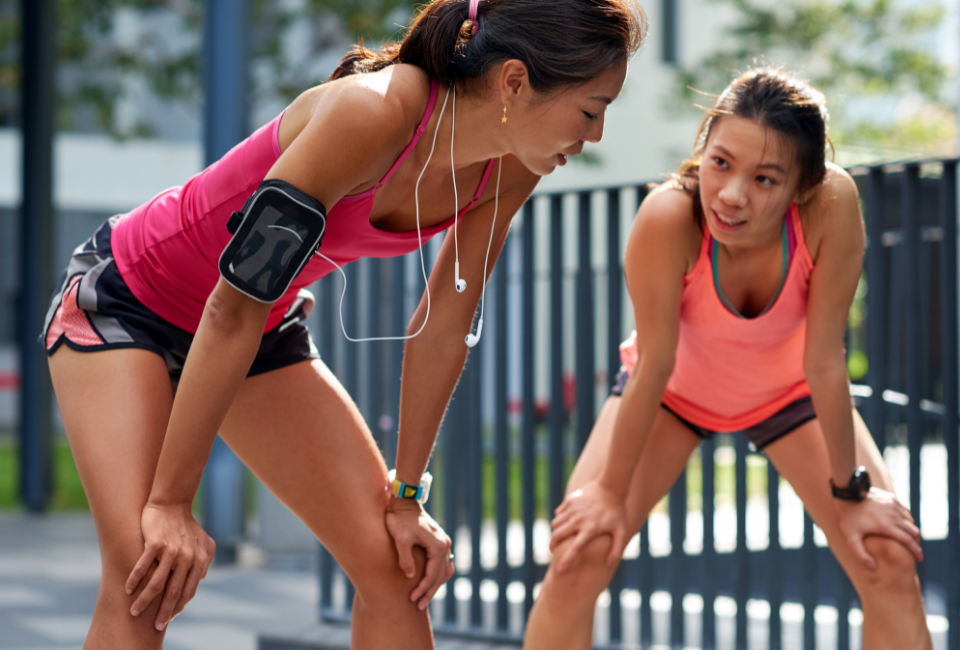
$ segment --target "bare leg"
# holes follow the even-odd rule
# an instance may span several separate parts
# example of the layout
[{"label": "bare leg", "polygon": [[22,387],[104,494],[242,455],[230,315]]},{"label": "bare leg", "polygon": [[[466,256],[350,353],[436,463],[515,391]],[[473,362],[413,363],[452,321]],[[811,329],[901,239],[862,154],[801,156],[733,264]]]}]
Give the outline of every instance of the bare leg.
[{"label": "bare leg", "polygon": [[[815,522],[823,529],[833,552],[858,591],[863,609],[863,649],[870,650],[930,649],[931,645],[914,558],[907,548],[890,538],[868,537],[865,545],[877,562],[876,570],[870,571],[855,555],[840,532],[837,513],[829,487],[831,472],[824,434],[818,420],[814,420],[767,447],[765,451],[777,469],[792,486]],[[853,411],[858,464],[867,466],[873,485],[893,493],[893,485],[880,453],[858,413]]]},{"label": "bare leg", "polygon": [[[534,605],[526,630],[524,646],[525,650],[587,650],[592,647],[593,614],[596,600],[614,574],[617,565],[607,567],[606,558],[611,541],[608,535],[591,540],[563,575],[556,573],[552,565],[548,570],[538,599]],[[700,439],[672,415],[660,409],[632,479],[626,504],[629,535],[639,530],[652,509],[674,483]],[[567,485],[567,494],[598,477],[603,469],[610,447],[613,427],[621,398],[611,397],[606,402]],[[553,549],[554,557],[560,556],[573,541],[573,536]]]},{"label": "bare leg", "polygon": [[424,650],[434,647],[427,611],[419,611],[408,597],[422,576],[425,559],[421,553],[418,558],[418,574],[412,581],[401,573],[394,544],[385,527],[387,471],[376,444],[352,400],[322,361],[304,362],[246,380],[222,426],[221,436],[264,484],[304,522],[338,560],[357,590],[353,610],[352,647],[358,649],[397,649]]},{"label": "bare leg", "polygon": [[164,635],[153,626],[160,603],[160,598],[135,619],[129,611],[138,593],[125,595],[125,581],[144,548],[140,526],[142,511],[149,494],[172,405],[172,391],[169,376],[162,358],[150,352],[134,349],[84,353],[74,351],[63,345],[49,360],[54,386],[70,446],[88,499],[98,535],[102,564],[100,588],[92,622],[84,648],[100,650],[115,648],[119,650],[161,648]]}]

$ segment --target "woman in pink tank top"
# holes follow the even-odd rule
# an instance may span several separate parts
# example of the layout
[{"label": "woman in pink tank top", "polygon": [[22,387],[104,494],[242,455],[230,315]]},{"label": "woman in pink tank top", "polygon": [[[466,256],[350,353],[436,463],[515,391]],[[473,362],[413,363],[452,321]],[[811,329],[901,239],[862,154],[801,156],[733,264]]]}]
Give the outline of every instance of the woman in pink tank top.
[{"label": "woman in pink tank top", "polygon": [[[876,649],[931,648],[915,561],[923,559],[919,532],[909,511],[896,500],[890,476],[872,437],[851,403],[843,337],[863,258],[864,235],[857,188],[846,171],[825,162],[827,113],[823,96],[809,85],[778,70],[754,69],[734,80],[704,117],[692,156],[668,182],[657,188],[642,202],[627,245],[624,273],[635,310],[636,332],[620,347],[623,367],[568,483],[565,501],[556,509],[551,546],[554,556],[528,624],[525,648],[531,650],[591,648],[594,604],[612,577],[626,544],[677,478],[701,440],[720,432],[743,432],[795,490],[859,593],[863,614],[863,648]],[[704,616],[713,615],[714,603],[704,603]]]},{"label": "woman in pink tank top", "polygon": [[[103,225],[89,241],[77,248],[52,301],[43,338],[65,427],[95,519],[102,552],[100,592],[85,648],[159,648],[168,624],[194,595],[214,552],[214,543],[191,516],[191,505],[217,432],[270,490],[300,517],[338,561],[356,588],[352,648],[421,650],[434,647],[426,605],[453,571],[450,540],[422,508],[424,474],[443,414],[466,359],[475,310],[511,222],[539,179],[602,136],[605,109],[622,88],[628,61],[644,40],[646,20],[635,0],[435,0],[423,7],[402,42],[372,52],[360,46],[345,57],[327,83],[305,91],[278,117],[188,182]],[[318,357],[302,321],[313,301],[302,289],[336,267],[363,256],[387,257],[413,251],[426,239],[456,224],[458,238],[446,238],[428,282],[429,291],[411,320],[403,361],[398,448],[394,481],[353,401]]]}]

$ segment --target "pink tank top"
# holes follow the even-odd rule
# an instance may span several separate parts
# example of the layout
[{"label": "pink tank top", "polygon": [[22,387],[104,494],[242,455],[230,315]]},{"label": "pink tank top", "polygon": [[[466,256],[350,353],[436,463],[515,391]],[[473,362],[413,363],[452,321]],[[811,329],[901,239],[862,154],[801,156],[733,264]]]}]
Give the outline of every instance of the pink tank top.
[{"label": "pink tank top", "polygon": [[[709,430],[724,432],[739,431],[760,423],[793,401],[811,394],[803,369],[808,291],[813,262],[805,243],[797,206],[792,204],[789,213],[796,244],[784,283],[774,303],[758,318],[744,319],[731,312],[722,302],[715,287],[710,256],[711,238],[706,230],[695,266],[685,277],[681,303],[679,336],[674,368],[663,397],[663,403],[685,420]],[[637,361],[636,332],[621,347],[621,360],[629,373]]]},{"label": "pink tank top", "polygon": [[[232,212],[240,210],[248,196],[252,194],[280,156],[279,133],[283,113],[233,148],[218,161],[193,177],[183,186],[166,190],[118,220],[111,234],[112,250],[120,273],[135,297],[160,317],[188,332],[196,333],[206,300],[219,279],[218,260],[231,235],[225,226]],[[329,208],[321,251],[342,266],[361,257],[394,257],[416,250],[418,245],[417,231],[391,233],[375,228],[368,220],[378,188],[387,182],[411,153],[425,131],[436,104],[439,86],[432,80],[427,108],[410,142],[381,180],[368,191],[345,197]],[[265,332],[278,325],[299,291],[335,269],[333,265],[315,255],[305,266],[283,297],[274,304],[266,323]],[[461,217],[477,203],[490,177],[494,161],[489,160],[474,196],[460,212]],[[453,215],[441,224],[421,230],[424,243],[453,224]]]}]

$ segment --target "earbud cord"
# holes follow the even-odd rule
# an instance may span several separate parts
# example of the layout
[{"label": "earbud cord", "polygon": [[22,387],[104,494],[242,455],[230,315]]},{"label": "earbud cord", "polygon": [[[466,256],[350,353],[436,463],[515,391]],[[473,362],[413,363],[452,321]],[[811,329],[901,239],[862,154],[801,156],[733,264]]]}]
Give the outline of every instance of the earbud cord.
[{"label": "earbud cord", "polygon": [[502,157],[498,157],[498,171],[496,187],[495,202],[495,207],[484,265],[483,282],[482,288],[480,316],[479,317],[480,326],[482,329],[482,324],[485,299],[485,286],[487,278],[487,265],[492,244],[492,241],[495,230],[495,226],[498,210],[498,204],[500,181],[500,174],[502,166]]},{"label": "earbud cord", "polygon": [[457,93],[455,84],[453,84],[452,120],[451,129],[451,145],[450,149],[451,167],[451,171],[453,176],[454,202],[454,208],[455,224],[454,228],[455,250],[455,266],[457,270],[457,278],[459,281],[459,259],[458,236],[458,225],[459,205],[455,175],[454,158],[455,125],[456,117],[456,99]]},{"label": "earbud cord", "polygon": [[[337,263],[318,251],[317,254],[337,268],[342,276],[344,281],[339,307],[339,312],[341,328],[347,341],[356,342],[387,341],[402,341],[414,338],[422,332],[429,318],[431,301],[429,283],[425,269],[419,214],[419,200],[418,195],[419,185],[433,155],[439,129],[450,92],[450,88],[448,88],[437,123],[428,157],[415,185],[415,200],[416,220],[421,268],[426,290],[427,308],[424,320],[420,327],[414,334],[403,336],[373,337],[352,339],[346,331],[343,318],[343,303],[346,291],[347,279],[345,272]],[[454,187],[456,187],[455,176],[454,178]]]}]

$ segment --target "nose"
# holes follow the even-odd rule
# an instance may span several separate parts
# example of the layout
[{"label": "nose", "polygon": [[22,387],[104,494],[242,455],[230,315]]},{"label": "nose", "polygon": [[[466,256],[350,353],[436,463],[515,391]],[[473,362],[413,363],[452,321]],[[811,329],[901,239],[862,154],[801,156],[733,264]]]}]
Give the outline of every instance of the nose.
[{"label": "nose", "polygon": [[718,193],[718,197],[726,204],[737,207],[745,207],[747,200],[747,194],[745,184],[738,179],[731,179],[729,182],[725,183]]},{"label": "nose", "polygon": [[595,143],[599,142],[602,138],[604,126],[604,116],[602,113],[591,125],[584,137],[584,141],[587,142]]}]

